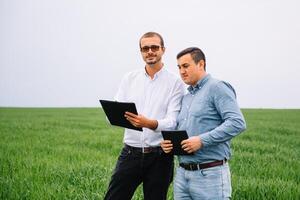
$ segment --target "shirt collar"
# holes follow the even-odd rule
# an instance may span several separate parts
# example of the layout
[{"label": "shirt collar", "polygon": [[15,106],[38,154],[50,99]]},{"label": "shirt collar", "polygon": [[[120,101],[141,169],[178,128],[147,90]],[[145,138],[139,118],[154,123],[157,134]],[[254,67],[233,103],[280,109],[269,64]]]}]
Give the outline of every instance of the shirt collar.
[{"label": "shirt collar", "polygon": [[204,86],[204,84],[212,77],[210,76],[212,75],[208,74],[206,75],[201,79],[199,80],[195,86],[190,86],[187,88],[189,92],[189,93],[194,94],[200,89]]},{"label": "shirt collar", "polygon": [[[153,80],[154,80],[160,76],[165,70],[163,66],[159,71],[154,74]],[[150,77],[147,73],[146,68],[144,68],[144,73],[147,78],[151,78]]]}]

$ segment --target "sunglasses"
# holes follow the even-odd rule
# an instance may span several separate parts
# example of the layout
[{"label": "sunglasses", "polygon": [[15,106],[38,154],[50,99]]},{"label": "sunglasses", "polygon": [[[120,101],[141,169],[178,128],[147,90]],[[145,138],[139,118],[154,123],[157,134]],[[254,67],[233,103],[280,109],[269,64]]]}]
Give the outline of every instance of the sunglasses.
[{"label": "sunglasses", "polygon": [[152,52],[155,52],[159,50],[160,46],[154,45],[150,45],[152,46],[147,46],[141,47],[141,52],[146,53],[151,49]]}]

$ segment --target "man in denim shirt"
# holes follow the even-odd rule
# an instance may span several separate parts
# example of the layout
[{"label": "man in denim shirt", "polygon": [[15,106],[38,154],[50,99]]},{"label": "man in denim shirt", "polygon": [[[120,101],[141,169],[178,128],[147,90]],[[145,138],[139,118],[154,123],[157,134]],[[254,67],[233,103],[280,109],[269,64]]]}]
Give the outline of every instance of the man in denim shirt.
[{"label": "man in denim shirt", "polygon": [[[192,155],[185,155],[179,156],[179,164],[174,183],[174,199],[230,199],[231,195],[231,185],[229,165],[227,161],[231,158],[230,143],[231,139],[246,129],[245,121],[236,100],[236,94],[232,86],[226,82],[215,79],[206,73],[206,62],[204,53],[198,48],[192,47],[181,51],[177,56],[179,70],[182,80],[189,85],[187,94],[183,97],[181,110],[177,118],[178,130],[186,130],[190,138],[182,141],[181,145],[186,152],[193,153]],[[160,143],[164,151],[168,154],[172,149],[171,141],[167,140]]]}]

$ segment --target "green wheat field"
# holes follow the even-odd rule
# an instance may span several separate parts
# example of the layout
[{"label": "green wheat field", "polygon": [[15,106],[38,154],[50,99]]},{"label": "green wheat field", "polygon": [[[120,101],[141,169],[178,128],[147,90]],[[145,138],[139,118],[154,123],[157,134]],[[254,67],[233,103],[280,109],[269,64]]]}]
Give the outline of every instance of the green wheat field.
[{"label": "green wheat field", "polygon": [[[0,108],[0,199],[35,199],[39,200],[43,199],[103,199],[113,169],[122,145],[123,129],[111,126],[107,123],[103,111],[99,108]],[[233,198],[239,200],[245,199],[300,200],[300,110],[242,109],[247,122],[247,131],[232,140],[233,158],[229,161],[232,174]],[[143,199],[141,186],[139,187],[133,199]],[[168,199],[173,199],[172,185],[168,194]]]}]

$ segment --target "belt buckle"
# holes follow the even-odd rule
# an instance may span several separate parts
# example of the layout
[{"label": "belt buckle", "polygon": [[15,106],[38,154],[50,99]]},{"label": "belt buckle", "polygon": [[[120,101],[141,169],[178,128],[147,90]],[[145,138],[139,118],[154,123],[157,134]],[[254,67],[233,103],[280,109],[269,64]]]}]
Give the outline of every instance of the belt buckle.
[{"label": "belt buckle", "polygon": [[150,153],[151,152],[151,148],[147,147],[142,147],[142,151],[143,155],[145,153]]}]

